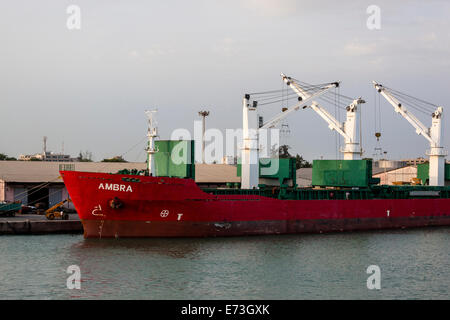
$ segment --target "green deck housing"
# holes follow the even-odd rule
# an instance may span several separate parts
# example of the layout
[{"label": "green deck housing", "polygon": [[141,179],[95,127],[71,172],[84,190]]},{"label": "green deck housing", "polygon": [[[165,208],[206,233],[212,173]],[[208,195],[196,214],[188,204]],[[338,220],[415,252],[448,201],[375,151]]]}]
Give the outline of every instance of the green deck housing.
[{"label": "green deck housing", "polygon": [[[425,163],[421,164],[418,164],[417,167],[417,178],[420,179],[422,184],[424,185],[428,183],[429,177],[429,163]],[[445,166],[445,181],[450,180],[450,164],[446,163]]]},{"label": "green deck housing", "polygon": [[371,185],[379,183],[379,178],[372,178],[372,160],[313,160],[312,181],[312,186],[329,187],[367,187]]},{"label": "green deck housing", "polygon": [[[295,158],[259,158],[259,177],[261,178],[278,179],[280,184],[280,185],[285,184],[286,180],[292,180],[293,186],[297,185],[296,184],[296,162]],[[238,159],[237,170],[237,176],[241,178],[241,159]]]},{"label": "green deck housing", "polygon": [[157,140],[155,143],[155,148],[159,151],[154,154],[155,164],[156,176],[187,178],[195,179],[195,163],[194,140]]}]

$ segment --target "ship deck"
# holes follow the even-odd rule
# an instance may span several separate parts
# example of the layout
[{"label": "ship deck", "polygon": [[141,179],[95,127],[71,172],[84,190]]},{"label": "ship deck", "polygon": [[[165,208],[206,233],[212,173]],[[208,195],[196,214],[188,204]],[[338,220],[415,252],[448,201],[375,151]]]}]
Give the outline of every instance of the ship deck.
[{"label": "ship deck", "polygon": [[441,187],[429,186],[394,186],[383,185],[379,186],[373,186],[366,188],[301,188],[275,187],[263,186],[259,189],[248,190],[227,188],[202,188],[203,191],[215,195],[255,195],[285,200],[361,200],[384,199],[437,199],[441,198],[446,199],[450,198],[450,186]]}]

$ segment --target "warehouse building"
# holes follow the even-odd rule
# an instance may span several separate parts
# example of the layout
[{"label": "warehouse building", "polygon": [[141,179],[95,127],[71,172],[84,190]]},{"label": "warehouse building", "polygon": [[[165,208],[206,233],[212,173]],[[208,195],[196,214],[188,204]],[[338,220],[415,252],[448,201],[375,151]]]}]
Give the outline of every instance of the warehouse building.
[{"label": "warehouse building", "polygon": [[379,168],[374,171],[373,177],[380,178],[380,185],[393,185],[410,184],[414,184],[417,177],[417,166],[410,165],[402,167],[394,168]]},{"label": "warehouse building", "polygon": [[59,202],[68,197],[68,193],[60,176],[59,170],[73,170],[93,172],[106,172],[114,173],[123,168],[131,169],[136,168],[141,169],[145,169],[145,163],[109,163],[81,162],[61,164],[55,162],[33,161],[0,161],[0,201],[19,201],[25,205],[34,205],[37,203],[43,203],[46,207],[51,206]]}]

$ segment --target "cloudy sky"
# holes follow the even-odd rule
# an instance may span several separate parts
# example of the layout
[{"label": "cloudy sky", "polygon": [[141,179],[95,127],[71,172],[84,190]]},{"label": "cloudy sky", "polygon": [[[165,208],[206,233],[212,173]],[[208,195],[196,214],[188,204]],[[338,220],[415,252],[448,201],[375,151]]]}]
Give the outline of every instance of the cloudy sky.
[{"label": "cloudy sky", "polygon": [[[368,157],[373,155],[375,144],[373,80],[450,109],[450,2],[445,0],[413,1],[396,1],[240,0],[217,1],[207,0],[168,0],[164,1],[86,0],[17,0],[0,2],[0,152],[15,156],[24,153],[33,153],[42,151],[42,136],[48,136],[48,149],[60,153],[64,141],[64,151],[75,156],[80,150],[92,152],[96,161],[123,153],[128,161],[144,160],[145,109],[158,107],[161,138],[167,138],[175,128],[193,129],[193,121],[198,119],[197,111],[204,109],[211,111],[206,126],[222,129],[242,127],[241,101],[244,93],[282,88],[280,71],[309,83],[320,83],[341,80],[341,94],[356,97],[362,96],[367,102],[363,107],[363,146]],[[307,159],[336,157],[336,137],[311,109],[297,111],[288,121],[291,133],[288,143]],[[381,146],[388,152],[389,159],[422,156],[428,145],[425,139],[418,136],[406,121],[394,113],[391,106],[382,100]],[[381,7],[381,30],[369,30],[365,24],[369,16],[365,11],[372,3]],[[69,14],[65,11],[70,4],[81,8],[81,30],[69,30],[66,25]],[[279,105],[261,111],[267,117],[279,111]],[[418,114],[420,118],[428,127],[432,118]],[[445,147],[450,147],[450,139],[444,139]],[[448,125],[448,115],[443,122]]]}]

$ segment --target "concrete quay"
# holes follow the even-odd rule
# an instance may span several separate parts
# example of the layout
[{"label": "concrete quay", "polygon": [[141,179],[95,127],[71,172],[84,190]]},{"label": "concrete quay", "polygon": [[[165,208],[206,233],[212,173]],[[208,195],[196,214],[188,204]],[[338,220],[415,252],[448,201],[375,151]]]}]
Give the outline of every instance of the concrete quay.
[{"label": "concrete quay", "polygon": [[49,234],[83,234],[83,226],[77,214],[69,214],[69,220],[61,220],[57,219],[53,220],[48,220],[45,215],[27,214],[18,214],[14,217],[4,217],[0,216],[0,235],[26,235]]}]

